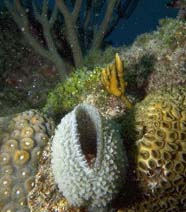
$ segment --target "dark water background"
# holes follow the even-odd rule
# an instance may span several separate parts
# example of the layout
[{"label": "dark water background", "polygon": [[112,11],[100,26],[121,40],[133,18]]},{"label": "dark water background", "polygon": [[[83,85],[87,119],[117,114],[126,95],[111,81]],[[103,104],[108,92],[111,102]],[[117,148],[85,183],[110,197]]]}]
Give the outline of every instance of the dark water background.
[{"label": "dark water background", "polygon": [[155,30],[157,26],[160,19],[167,17],[176,17],[176,15],[178,11],[177,9],[169,8],[165,5],[170,1],[167,0],[140,0],[135,10],[128,20],[125,20],[121,21],[117,28],[112,34],[109,38],[114,42],[114,46],[120,46],[123,44],[130,44],[134,41],[137,36],[143,33],[148,32]]},{"label": "dark water background", "polygon": [[[130,19],[120,21],[120,22],[117,27],[108,38],[108,42],[109,40],[113,45],[114,46],[120,46],[124,44],[127,45],[131,44],[135,39],[137,35],[155,30],[158,24],[159,20],[159,19],[167,17],[176,17],[178,10],[176,9],[171,8],[167,8],[166,5],[169,0],[139,0],[137,7],[133,13],[129,18]],[[3,6],[3,0],[0,0],[0,8],[4,7]],[[54,0],[53,0],[50,2],[51,6],[54,2]],[[42,2],[42,0],[36,1],[38,2]]]}]

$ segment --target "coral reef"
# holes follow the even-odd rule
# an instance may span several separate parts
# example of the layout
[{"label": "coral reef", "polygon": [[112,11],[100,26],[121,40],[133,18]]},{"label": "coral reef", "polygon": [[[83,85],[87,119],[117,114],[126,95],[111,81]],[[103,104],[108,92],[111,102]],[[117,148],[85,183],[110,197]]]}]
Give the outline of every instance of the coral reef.
[{"label": "coral reef", "polygon": [[52,134],[54,129],[54,125],[53,121],[35,110],[32,110],[17,114],[9,117],[1,118],[0,123],[0,181],[1,185],[0,196],[1,196],[0,203],[0,211],[4,212],[11,211],[23,211],[25,212],[30,210],[27,206],[27,196],[29,192],[34,186],[34,179],[37,169],[39,163],[39,159],[41,155],[43,148],[47,145],[48,141]]},{"label": "coral reef", "polygon": [[[102,69],[109,69],[102,67],[96,67],[93,71],[83,68],[74,72],[63,84],[59,84],[50,94],[46,105],[44,111],[50,114],[60,115],[68,112],[79,103],[85,102],[97,106],[104,116],[113,114],[114,119],[117,111],[120,116],[119,122],[123,121],[123,137],[125,147],[129,160],[129,171],[127,174],[127,181],[125,185],[125,191],[119,195],[113,208],[122,208],[118,211],[158,212],[156,211],[185,211],[185,198],[186,194],[185,183],[186,176],[185,175],[186,164],[185,157],[185,141],[186,137],[185,130],[185,107],[186,91],[184,87],[186,81],[185,50],[185,22],[179,20],[165,19],[160,22],[161,26],[154,32],[149,34],[145,34],[139,37],[130,48],[122,48],[119,52],[121,59],[125,61],[125,79],[128,83],[127,88],[127,93],[129,99],[134,98],[134,102],[138,101],[148,95],[145,99],[135,105],[129,114],[124,115],[125,109],[120,98],[107,94],[101,82],[101,73]],[[60,194],[55,183],[52,172],[51,164],[51,148],[49,144],[45,150],[42,159],[41,166],[36,178],[36,187],[31,191],[29,201],[29,206],[33,212],[40,211],[83,211],[87,209],[70,206],[65,197]],[[114,71],[110,77],[115,80],[114,86],[121,92],[121,83],[118,88],[118,77],[114,78]],[[114,80],[108,80],[105,84],[109,84]],[[91,162],[91,157],[85,159]],[[72,197],[66,196],[68,200]],[[73,153],[75,148],[71,148]]]},{"label": "coral reef", "polygon": [[183,21],[172,19],[160,19],[160,25],[158,29],[152,33],[142,35],[138,37],[131,47],[125,50],[121,50],[119,53],[121,57],[125,62],[126,78],[127,83],[128,81],[128,91],[134,92],[138,91],[138,95],[145,95],[151,92],[165,87],[169,87],[173,85],[184,85],[186,82],[186,66],[185,53],[186,39],[185,35],[186,23]]},{"label": "coral reef", "polygon": [[[186,138],[186,89],[183,87],[177,87],[175,88],[170,88],[155,92],[149,95],[141,102],[136,105],[129,116],[132,118],[133,127],[129,126],[125,133],[124,137],[129,134],[134,136],[130,138],[135,142],[135,152],[134,161],[136,161],[136,165],[135,169],[137,177],[137,184],[141,192],[140,201],[137,199],[135,207],[133,202],[134,211],[145,211],[149,212],[170,211],[185,211],[186,191],[185,186],[186,172],[186,148],[185,144]],[[129,123],[127,119],[125,126],[126,127]]]},{"label": "coral reef", "polygon": [[90,211],[96,211],[103,210],[111,201],[116,195],[121,188],[125,180],[125,171],[127,162],[120,137],[116,127],[109,121],[102,118],[96,108],[92,106],[84,104],[80,104],[74,108],[74,110],[63,118],[55,131],[52,141],[52,168],[55,180],[58,185],[59,189],[67,199],[71,205],[78,206],[87,206]]},{"label": "coral reef", "polygon": [[[131,111],[123,119],[123,137],[126,151],[128,158],[129,167],[126,180],[123,180],[124,190],[119,195],[115,202],[111,204],[111,208],[120,212],[145,212],[185,211],[185,198],[186,194],[185,183],[185,174],[186,164],[185,160],[186,118],[186,89],[180,86],[176,87],[168,88],[151,93],[142,101],[136,104]],[[41,166],[36,178],[36,185],[30,194],[29,202],[29,206],[32,212],[40,211],[53,212],[57,210],[78,212],[87,210],[84,208],[72,207],[58,190],[52,173],[51,162],[51,148],[49,144],[45,150],[41,162]],[[77,146],[67,149],[67,153],[71,150],[72,154]],[[58,127],[59,134],[65,131]],[[89,156],[86,160],[91,161],[92,155]],[[78,159],[74,159],[72,164],[77,163]],[[71,124],[69,121],[66,126]],[[62,157],[67,155],[60,154]],[[61,180],[62,175],[58,176]],[[83,120],[80,116],[80,122]]]},{"label": "coral reef", "polygon": [[[158,89],[175,85],[184,85],[186,82],[186,70],[185,49],[186,43],[185,31],[186,25],[184,21],[169,19],[164,19],[160,21],[160,27],[154,32],[139,36],[132,46],[119,48],[117,50],[122,60],[125,61],[125,81],[128,82],[127,89],[127,95],[134,103],[144,98],[149,93]],[[102,64],[102,65],[92,70],[90,69],[84,68],[76,70],[64,83],[60,83],[54,90],[50,92],[47,102],[44,108],[45,112],[53,110],[53,114],[59,114],[62,112],[69,112],[76,105],[83,102],[94,105],[100,110],[103,115],[110,117],[115,117],[123,115],[125,112],[125,108],[120,98],[110,95],[104,91],[104,88],[100,81],[101,70],[107,66]],[[113,52],[117,51],[113,48]]]}]

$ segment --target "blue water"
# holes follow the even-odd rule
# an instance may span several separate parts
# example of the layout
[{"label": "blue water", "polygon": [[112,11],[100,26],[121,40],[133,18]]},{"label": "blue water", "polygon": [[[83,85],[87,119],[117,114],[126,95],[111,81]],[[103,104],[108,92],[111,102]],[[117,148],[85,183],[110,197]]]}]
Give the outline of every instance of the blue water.
[{"label": "blue water", "polygon": [[[138,4],[135,10],[130,17],[126,20],[121,20],[116,28],[108,38],[107,40],[111,42],[114,46],[128,45],[130,44],[135,40],[136,36],[146,32],[149,32],[156,29],[157,25],[158,25],[159,19],[167,17],[176,17],[177,11],[178,13],[177,9],[169,8],[166,7],[167,2],[169,2],[169,0],[139,0]],[[52,8],[55,0],[50,0],[49,2]],[[4,7],[3,6],[3,0],[0,0],[0,8]],[[35,1],[39,4],[42,0]]]},{"label": "blue water", "polygon": [[124,44],[131,44],[135,39],[137,35],[155,30],[158,24],[160,18],[161,19],[167,17],[176,17],[176,15],[178,11],[175,9],[166,7],[166,2],[167,4],[168,0],[140,0],[136,9],[128,20],[125,20],[121,21],[117,28],[112,34],[109,39],[110,39],[114,42],[114,46],[120,46]]}]

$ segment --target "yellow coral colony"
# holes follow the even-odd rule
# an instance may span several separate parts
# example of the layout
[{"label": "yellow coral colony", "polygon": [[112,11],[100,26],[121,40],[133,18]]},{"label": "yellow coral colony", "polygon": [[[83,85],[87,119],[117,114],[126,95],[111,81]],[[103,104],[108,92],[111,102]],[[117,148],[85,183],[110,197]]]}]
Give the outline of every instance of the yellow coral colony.
[{"label": "yellow coral colony", "polygon": [[107,91],[111,94],[121,98],[121,99],[124,103],[128,109],[130,109],[132,108],[132,104],[127,97],[125,93],[127,85],[127,82],[124,81],[124,67],[123,62],[120,58],[118,54],[115,55],[115,60],[114,64],[111,64],[106,67],[107,68],[102,69],[102,73],[101,78],[103,84]]},{"label": "yellow coral colony", "polygon": [[142,200],[133,205],[134,210],[125,210],[123,211],[154,212],[162,212],[173,211],[177,212],[182,211],[186,211],[186,142],[186,88],[177,86],[176,88],[169,88],[150,94],[142,101],[136,104],[133,111],[131,111],[133,119],[136,136],[135,140],[136,148],[136,170],[138,185],[142,192]]}]

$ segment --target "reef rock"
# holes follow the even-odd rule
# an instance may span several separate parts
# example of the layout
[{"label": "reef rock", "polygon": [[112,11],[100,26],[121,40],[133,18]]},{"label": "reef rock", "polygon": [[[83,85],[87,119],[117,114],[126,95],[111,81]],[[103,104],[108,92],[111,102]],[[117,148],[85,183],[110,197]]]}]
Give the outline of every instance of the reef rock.
[{"label": "reef rock", "polygon": [[43,153],[40,160],[40,167],[35,179],[35,185],[34,187],[29,194],[28,203],[31,212],[84,212],[85,210],[81,208],[75,208],[70,206],[66,199],[59,191],[53,177],[51,166],[51,143],[49,143],[43,152]]}]

